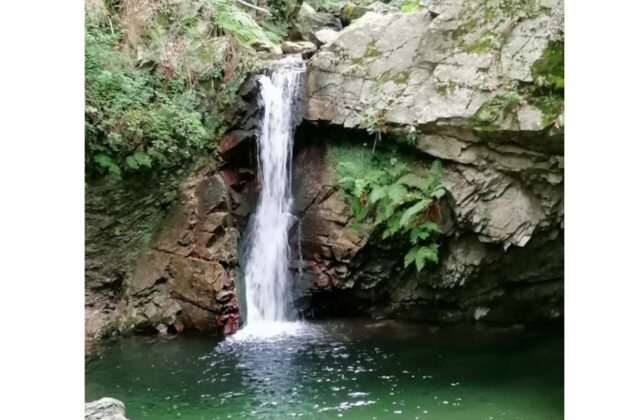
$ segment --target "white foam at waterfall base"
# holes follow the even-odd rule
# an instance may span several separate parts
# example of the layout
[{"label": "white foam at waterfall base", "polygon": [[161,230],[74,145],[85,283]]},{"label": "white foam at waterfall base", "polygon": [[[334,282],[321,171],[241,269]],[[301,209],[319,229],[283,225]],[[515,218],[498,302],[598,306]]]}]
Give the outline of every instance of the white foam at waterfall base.
[{"label": "white foam at waterfall base", "polygon": [[290,305],[288,261],[289,252],[288,243],[288,231],[290,226],[292,201],[291,190],[291,166],[293,143],[293,115],[304,67],[304,63],[300,56],[289,56],[280,61],[270,76],[259,76],[258,80],[260,88],[260,103],[264,110],[258,142],[258,170],[261,186],[261,190],[250,236],[250,245],[245,266],[245,280],[247,313],[246,326],[235,335],[235,339],[268,338],[280,335],[297,334],[304,325],[294,321]]},{"label": "white foam at waterfall base", "polygon": [[240,341],[251,341],[281,339],[287,337],[298,336],[306,333],[309,329],[309,325],[303,322],[297,321],[257,321],[253,323],[247,323],[244,327],[228,338]]}]

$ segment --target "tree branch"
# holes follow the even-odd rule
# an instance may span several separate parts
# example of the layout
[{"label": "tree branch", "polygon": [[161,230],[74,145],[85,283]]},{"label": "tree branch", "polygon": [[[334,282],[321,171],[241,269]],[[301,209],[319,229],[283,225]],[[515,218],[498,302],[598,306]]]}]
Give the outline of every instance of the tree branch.
[{"label": "tree branch", "polygon": [[253,5],[242,0],[234,0],[238,3],[242,5],[256,10],[267,14],[271,16],[271,12],[263,8]]}]

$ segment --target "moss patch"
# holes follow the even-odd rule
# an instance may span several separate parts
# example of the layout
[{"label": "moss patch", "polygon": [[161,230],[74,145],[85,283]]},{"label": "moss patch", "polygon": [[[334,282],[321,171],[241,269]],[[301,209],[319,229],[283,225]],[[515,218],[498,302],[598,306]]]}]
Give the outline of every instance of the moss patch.
[{"label": "moss patch", "polygon": [[422,6],[421,5],[419,1],[420,0],[405,0],[401,6],[399,10],[403,13],[409,13],[414,12],[420,10]]},{"label": "moss patch", "polygon": [[558,117],[563,111],[564,107],[564,98],[560,95],[553,94],[548,96],[540,97],[535,97],[530,99],[530,102],[541,110],[543,114],[542,119],[543,125],[546,127],[554,123]]},{"label": "moss patch", "polygon": [[382,53],[376,46],[376,40],[371,40],[367,45],[363,56],[364,58],[377,57],[381,55],[382,55]]},{"label": "moss patch", "polygon": [[399,72],[392,80],[393,80],[395,84],[399,85],[406,84],[409,78],[409,70]]},{"label": "moss patch", "polygon": [[543,52],[542,57],[532,64],[531,73],[533,80],[538,86],[551,88],[555,90],[564,90],[564,40],[549,43]]},{"label": "moss patch", "polygon": [[488,101],[481,105],[473,117],[476,127],[488,131],[492,131],[496,130],[501,122],[509,118],[516,120],[515,110],[517,106],[521,103],[523,99],[519,93],[510,91],[500,93]]},{"label": "moss patch", "polygon": [[483,39],[470,43],[464,44],[462,47],[462,51],[469,53],[481,53],[491,51],[493,47],[491,39],[485,38],[487,39]]},{"label": "moss patch", "polygon": [[454,93],[455,89],[456,89],[458,84],[453,81],[449,81],[448,83],[439,83],[437,84],[435,89],[438,94],[442,96],[447,96],[447,94],[451,94]]}]

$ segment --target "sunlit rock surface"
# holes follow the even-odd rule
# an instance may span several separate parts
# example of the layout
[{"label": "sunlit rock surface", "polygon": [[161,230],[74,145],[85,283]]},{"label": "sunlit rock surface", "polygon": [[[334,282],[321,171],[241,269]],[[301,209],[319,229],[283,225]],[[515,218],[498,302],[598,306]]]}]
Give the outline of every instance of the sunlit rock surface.
[{"label": "sunlit rock surface", "polygon": [[102,398],[96,401],[90,402],[85,404],[85,420],[128,420],[125,414],[125,406],[121,401],[111,398],[105,397],[107,398]]}]

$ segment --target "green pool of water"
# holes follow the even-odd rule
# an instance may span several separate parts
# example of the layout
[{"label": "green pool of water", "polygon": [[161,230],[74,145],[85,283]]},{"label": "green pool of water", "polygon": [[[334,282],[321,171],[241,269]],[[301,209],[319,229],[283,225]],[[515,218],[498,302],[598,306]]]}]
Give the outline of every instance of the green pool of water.
[{"label": "green pool of water", "polygon": [[479,420],[490,419],[556,420],[563,418],[563,350],[562,331],[479,329],[473,326],[435,327],[393,322],[375,322],[338,321],[306,325],[297,335],[259,341],[218,340],[198,335],[162,337],[128,337],[115,342],[100,357],[86,364],[86,402],[108,395],[124,401],[129,419],[280,419],[298,417],[309,419],[443,419]]}]

